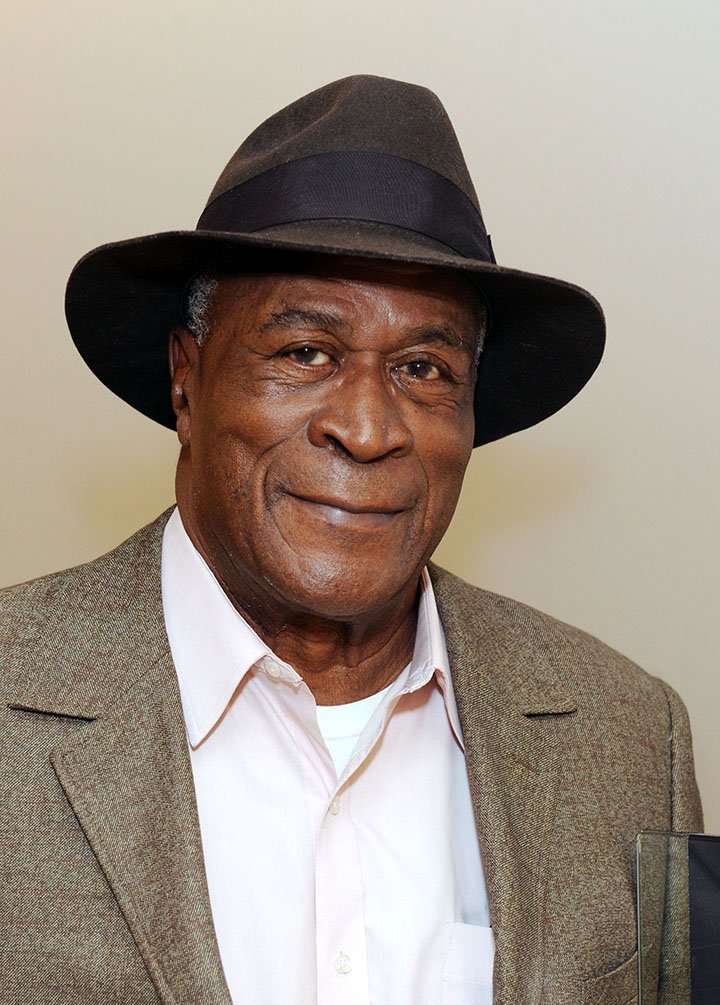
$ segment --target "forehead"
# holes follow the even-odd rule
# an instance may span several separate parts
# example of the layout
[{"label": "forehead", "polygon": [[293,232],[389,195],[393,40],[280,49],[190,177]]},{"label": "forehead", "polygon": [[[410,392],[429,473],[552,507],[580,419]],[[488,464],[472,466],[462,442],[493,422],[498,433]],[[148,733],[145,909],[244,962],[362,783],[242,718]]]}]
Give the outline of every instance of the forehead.
[{"label": "forehead", "polygon": [[229,315],[274,308],[284,302],[311,303],[315,299],[332,301],[334,308],[353,314],[358,311],[362,314],[370,307],[399,316],[404,315],[417,324],[445,319],[473,337],[482,326],[484,318],[484,302],[482,296],[469,280],[460,274],[413,263],[400,263],[319,255],[297,256],[292,263],[283,262],[276,271],[265,270],[257,273],[221,274],[213,305],[213,319],[217,323]]}]

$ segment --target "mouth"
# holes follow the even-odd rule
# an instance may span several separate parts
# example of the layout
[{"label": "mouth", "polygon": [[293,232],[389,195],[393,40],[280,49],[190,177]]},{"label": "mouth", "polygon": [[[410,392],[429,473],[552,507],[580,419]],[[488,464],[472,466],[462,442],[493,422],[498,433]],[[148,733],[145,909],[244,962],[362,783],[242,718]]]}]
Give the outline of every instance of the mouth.
[{"label": "mouth", "polygon": [[286,496],[302,507],[308,515],[316,517],[331,525],[341,527],[380,527],[386,525],[399,515],[406,511],[407,507],[390,506],[385,504],[370,504],[320,497],[308,497],[286,492]]}]

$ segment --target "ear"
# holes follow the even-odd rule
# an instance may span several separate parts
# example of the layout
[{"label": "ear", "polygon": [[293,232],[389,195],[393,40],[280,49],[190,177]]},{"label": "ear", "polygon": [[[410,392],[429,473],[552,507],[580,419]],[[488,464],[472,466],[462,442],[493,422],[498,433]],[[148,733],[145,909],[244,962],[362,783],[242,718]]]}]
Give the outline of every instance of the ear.
[{"label": "ear", "polygon": [[183,448],[190,445],[190,436],[192,408],[200,358],[200,349],[195,339],[186,328],[177,328],[171,333],[169,343],[169,364],[171,379],[171,403],[177,419],[177,436]]}]

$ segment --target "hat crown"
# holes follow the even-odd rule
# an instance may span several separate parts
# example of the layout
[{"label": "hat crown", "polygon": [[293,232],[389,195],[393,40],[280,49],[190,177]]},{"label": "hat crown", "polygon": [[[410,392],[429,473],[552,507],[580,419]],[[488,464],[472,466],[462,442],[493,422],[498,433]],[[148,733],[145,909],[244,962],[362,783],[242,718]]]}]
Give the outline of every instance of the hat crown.
[{"label": "hat crown", "polygon": [[440,99],[427,88],[387,78],[369,75],[353,75],[328,84],[304,96],[274,114],[254,130],[234,154],[221,174],[208,200],[208,206],[218,197],[256,176],[281,165],[319,154],[346,151],[369,151],[404,158],[424,166],[453,182],[479,208],[478,200],[454,129]]}]

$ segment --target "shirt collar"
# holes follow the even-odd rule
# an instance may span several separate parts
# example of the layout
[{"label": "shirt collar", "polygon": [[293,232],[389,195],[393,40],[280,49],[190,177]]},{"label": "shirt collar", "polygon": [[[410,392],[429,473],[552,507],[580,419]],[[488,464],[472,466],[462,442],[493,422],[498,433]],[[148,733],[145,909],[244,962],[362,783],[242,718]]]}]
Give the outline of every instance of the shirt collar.
[{"label": "shirt collar", "polygon": [[186,726],[191,746],[197,747],[211,731],[223,714],[237,688],[251,667],[264,657],[271,656],[271,651],[238,612],[185,531],[179,512],[176,508],[166,526],[163,539],[161,569],[163,607],[167,632],[178,677]]},{"label": "shirt collar", "polygon": [[[225,712],[236,690],[250,669],[259,663],[299,686],[303,681],[293,668],[279,659],[250,626],[235,607],[189,538],[176,508],[165,526],[162,550],[162,594],[165,623],[178,678],[189,742],[194,749],[210,734]],[[411,663],[395,682],[401,692],[415,691],[435,675],[443,694],[450,723],[459,743],[463,743],[452,685],[444,635],[428,571],[423,569],[414,652]]]},{"label": "shirt collar", "polygon": [[428,569],[424,568],[421,575],[421,589],[418,606],[418,615],[414,651],[408,674],[407,683],[403,691],[413,691],[422,686],[434,675],[442,692],[449,720],[458,742],[464,750],[462,734],[452,682],[444,630],[440,618]]}]

